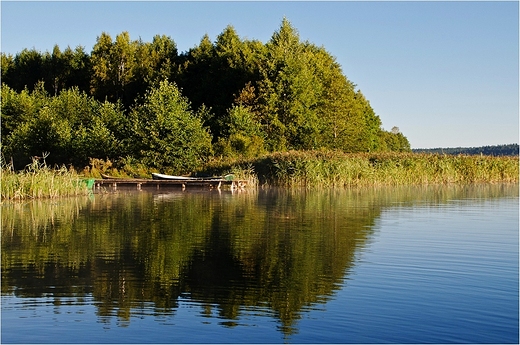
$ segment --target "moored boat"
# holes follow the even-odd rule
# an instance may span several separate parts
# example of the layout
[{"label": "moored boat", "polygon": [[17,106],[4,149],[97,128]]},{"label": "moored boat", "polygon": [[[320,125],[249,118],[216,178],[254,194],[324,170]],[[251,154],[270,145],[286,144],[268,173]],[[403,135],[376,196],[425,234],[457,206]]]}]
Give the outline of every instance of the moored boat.
[{"label": "moored boat", "polygon": [[100,174],[103,180],[104,179],[116,179],[116,177],[111,176],[101,173]]},{"label": "moored boat", "polygon": [[184,176],[179,176],[169,175],[157,173],[152,173],[152,179],[157,180],[197,180],[197,178],[190,177]]},{"label": "moored boat", "polygon": [[190,181],[194,181],[223,180],[232,181],[234,176],[230,174],[225,176],[200,177],[181,176],[169,175],[157,173],[152,173],[152,179],[157,180],[176,180],[183,181],[181,180]]}]

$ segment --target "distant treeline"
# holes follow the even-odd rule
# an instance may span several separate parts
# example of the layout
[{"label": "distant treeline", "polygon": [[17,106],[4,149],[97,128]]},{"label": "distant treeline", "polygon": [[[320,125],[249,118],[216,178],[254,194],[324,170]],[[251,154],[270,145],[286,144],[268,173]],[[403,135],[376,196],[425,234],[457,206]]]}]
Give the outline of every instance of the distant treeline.
[{"label": "distant treeline", "polygon": [[176,44],[170,37],[156,35],[150,43],[131,39],[126,31],[114,37],[102,32],[89,55],[82,47],[61,49],[56,45],[51,53],[25,49],[16,55],[1,54],[2,100],[1,109],[2,157],[20,168],[30,162],[30,157],[49,152],[47,163],[70,164],[82,168],[93,158],[142,163],[150,167],[177,173],[190,171],[213,157],[254,157],[270,152],[319,149],[354,152],[411,151],[406,137],[395,127],[390,131],[383,130],[381,121],[361,92],[343,73],[339,64],[324,48],[300,39],[298,33],[284,18],[280,27],[266,44],[259,41],[241,39],[232,26],[226,27],[213,43],[206,34],[198,45],[186,52],[178,53]]},{"label": "distant treeline", "polygon": [[418,153],[432,153],[443,154],[456,155],[460,154],[471,155],[481,155],[502,156],[519,156],[519,144],[509,144],[507,145],[481,146],[482,147],[468,147],[446,148],[420,149],[412,149],[413,152]]}]

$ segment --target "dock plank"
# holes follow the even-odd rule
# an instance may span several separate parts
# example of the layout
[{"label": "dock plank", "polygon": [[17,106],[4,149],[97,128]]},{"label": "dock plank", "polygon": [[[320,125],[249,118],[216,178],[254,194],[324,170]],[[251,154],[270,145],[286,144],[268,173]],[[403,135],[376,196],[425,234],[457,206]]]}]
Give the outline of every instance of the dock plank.
[{"label": "dock plank", "polygon": [[210,180],[163,180],[141,179],[110,178],[112,179],[97,179],[94,183],[94,190],[100,190],[103,188],[110,188],[114,190],[120,188],[141,190],[145,188],[153,188],[158,189],[175,187],[180,188],[199,187],[213,189],[219,189],[223,186],[228,186],[232,189],[243,188],[247,186],[247,181],[241,180],[230,181],[222,179]]}]

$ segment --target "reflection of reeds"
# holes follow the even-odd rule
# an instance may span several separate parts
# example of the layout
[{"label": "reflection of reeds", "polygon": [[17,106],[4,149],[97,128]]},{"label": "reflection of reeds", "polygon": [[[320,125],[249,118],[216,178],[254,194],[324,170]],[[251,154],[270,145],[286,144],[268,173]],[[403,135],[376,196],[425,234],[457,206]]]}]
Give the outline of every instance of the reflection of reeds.
[{"label": "reflection of reeds", "polygon": [[270,185],[318,187],[341,187],[364,186],[393,185],[419,185],[461,183],[470,183],[519,182],[519,162],[518,157],[504,157],[482,156],[403,153],[369,153],[347,154],[339,152],[325,151],[290,151],[290,152],[270,154],[264,157],[245,162],[226,163],[221,169],[233,169],[237,175],[241,167],[247,166],[249,170],[255,172],[260,183]]},{"label": "reflection of reeds", "polygon": [[2,164],[0,172],[1,181],[0,185],[1,197],[2,200],[16,200],[42,198],[54,198],[63,196],[84,195],[88,193],[87,185],[80,176],[72,170],[69,170],[64,166],[60,168],[52,169],[47,166],[45,162],[41,163],[35,158],[31,164],[27,166],[25,170],[21,172],[15,172],[10,165]]},{"label": "reflection of reeds", "polygon": [[85,197],[68,199],[64,202],[56,202],[48,200],[32,200],[21,202],[6,202],[1,204],[1,222],[2,236],[8,236],[16,230],[16,235],[22,237],[27,236],[31,241],[38,240],[42,240],[46,233],[54,228],[57,228],[59,224],[71,224],[78,216],[80,211],[86,204],[89,198]]}]

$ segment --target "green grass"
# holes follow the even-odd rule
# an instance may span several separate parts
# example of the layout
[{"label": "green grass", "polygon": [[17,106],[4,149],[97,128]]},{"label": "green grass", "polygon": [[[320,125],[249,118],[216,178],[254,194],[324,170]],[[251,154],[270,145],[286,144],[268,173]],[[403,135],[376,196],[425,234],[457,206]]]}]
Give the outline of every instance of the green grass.
[{"label": "green grass", "polygon": [[[519,183],[519,158],[515,156],[496,157],[492,156],[449,155],[418,153],[367,153],[349,154],[333,151],[290,151],[269,154],[258,158],[248,159],[216,159],[208,163],[200,173],[215,175],[233,174],[236,179],[248,181],[249,186],[261,185],[310,188],[353,187],[399,185],[414,185],[486,183]],[[84,178],[71,169],[62,168],[52,169],[36,160],[22,172],[15,172],[7,165],[1,165],[1,200],[48,198],[89,194],[89,189]],[[137,162],[128,162],[119,170],[113,168],[111,162],[96,161],[86,175],[94,178],[102,172],[116,176],[145,176],[149,174],[149,170]]]},{"label": "green grass", "polygon": [[519,179],[519,157],[503,157],[483,156],[426,154],[408,153],[371,153],[349,154],[332,151],[291,151],[280,153],[273,153],[256,159],[221,162],[213,162],[207,168],[216,173],[223,171],[234,171],[235,175],[240,176],[240,171],[247,171],[247,175],[256,175],[256,179],[260,184],[297,187],[337,187],[391,185],[418,185],[460,183],[490,183],[507,182],[516,183]]},{"label": "green grass", "polygon": [[91,186],[92,182],[78,175],[74,170],[70,170],[65,167],[53,169],[48,167],[45,162],[41,163],[38,160],[34,159],[32,164],[28,165],[24,171],[19,172],[15,172],[10,165],[2,164],[0,172],[0,182],[1,200],[18,200],[44,198],[55,198],[65,196],[87,195],[91,190]]}]

